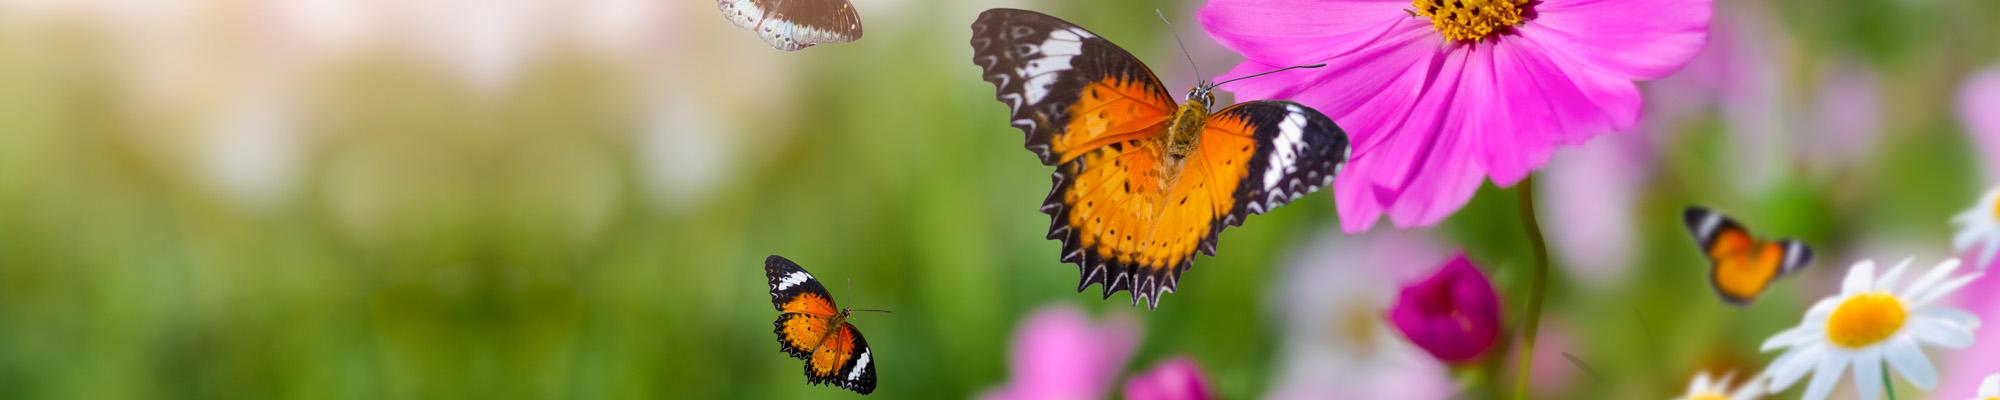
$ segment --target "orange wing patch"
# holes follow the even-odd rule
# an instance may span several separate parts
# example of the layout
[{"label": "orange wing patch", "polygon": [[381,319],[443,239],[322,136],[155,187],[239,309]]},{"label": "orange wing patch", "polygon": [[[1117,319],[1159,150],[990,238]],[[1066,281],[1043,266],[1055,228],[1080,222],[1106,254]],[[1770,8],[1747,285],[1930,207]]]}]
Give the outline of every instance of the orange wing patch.
[{"label": "orange wing patch", "polygon": [[1742,230],[1723,231],[1709,253],[1716,264],[1713,273],[1714,286],[1725,295],[1734,298],[1753,298],[1760,294],[1778,274],[1781,266],[1783,251],[1781,247],[1774,243],[1756,241]]},{"label": "orange wing patch", "polygon": [[1068,108],[1069,123],[1051,139],[1050,147],[1058,156],[1058,163],[1067,163],[1105,145],[1158,136],[1174,104],[1170,99],[1158,98],[1158,89],[1145,83],[1116,77],[1109,77],[1100,81],[1086,85],[1082,89],[1078,100]]},{"label": "orange wing patch", "polygon": [[855,330],[851,325],[843,323],[822,341],[812,353],[807,366],[807,372],[809,376],[826,378],[834,377],[855,354]]}]

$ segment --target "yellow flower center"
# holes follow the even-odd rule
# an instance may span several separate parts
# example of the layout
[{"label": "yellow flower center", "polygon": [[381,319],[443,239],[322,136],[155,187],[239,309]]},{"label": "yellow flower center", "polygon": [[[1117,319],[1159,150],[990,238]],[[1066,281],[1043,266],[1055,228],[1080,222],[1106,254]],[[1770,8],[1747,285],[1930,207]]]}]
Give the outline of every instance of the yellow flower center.
[{"label": "yellow flower center", "polygon": [[[2000,198],[1996,198],[1996,201],[1993,202],[1993,210],[1996,220],[2000,220]],[[1996,397],[1996,399],[2000,399],[2000,397]]]},{"label": "yellow flower center", "polygon": [[1887,339],[1901,328],[1908,316],[1908,311],[1898,298],[1883,292],[1875,292],[1856,295],[1844,301],[1833,311],[1826,325],[1826,334],[1831,343],[1850,349],[1858,349],[1875,344]]},{"label": "yellow flower center", "polygon": [[1730,400],[1726,395],[1717,393],[1704,393],[1689,397],[1688,400]]},{"label": "yellow flower center", "polygon": [[1435,28],[1449,40],[1461,41],[1477,41],[1505,28],[1522,24],[1524,20],[1523,16],[1530,0],[1414,0],[1412,13],[1418,16],[1430,18]]}]

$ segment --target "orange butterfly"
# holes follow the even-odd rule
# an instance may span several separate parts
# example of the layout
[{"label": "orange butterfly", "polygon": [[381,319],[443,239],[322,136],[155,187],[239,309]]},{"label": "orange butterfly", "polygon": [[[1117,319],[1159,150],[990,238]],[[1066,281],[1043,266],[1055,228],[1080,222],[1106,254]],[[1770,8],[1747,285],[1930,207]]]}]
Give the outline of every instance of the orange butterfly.
[{"label": "orange butterfly", "polygon": [[1133,301],[1156,308],[1162,293],[1174,291],[1197,251],[1214,256],[1217,236],[1225,227],[1240,225],[1249,214],[1261,214],[1328,185],[1349,157],[1349,138],[1332,120],[1308,106],[1286,101],[1249,101],[1211,112],[1213,83],[1202,83],[1189,92],[1184,105],[1178,104],[1145,64],[1104,38],[1059,18],[1025,10],[993,9],[983,12],[971,26],[974,61],[997,90],[996,97],[1010,108],[1011,124],[1026,133],[1026,148],[1055,169],[1053,188],[1040,209],[1053,219],[1047,238],[1063,241],[1061,261],[1078,264],[1081,277],[1077,291],[1102,283],[1104,296],[1130,289]]},{"label": "orange butterfly", "polygon": [[1807,266],[1813,258],[1813,251],[1801,241],[1794,239],[1767,241],[1756,239],[1736,221],[1704,207],[1692,206],[1684,210],[1684,223],[1711,263],[1710,280],[1713,288],[1720,297],[1733,304],[1742,305],[1752,302],[1776,279],[1796,272]]},{"label": "orange butterfly", "polygon": [[876,386],[876,376],[871,349],[858,330],[846,321],[850,314],[850,309],[837,308],[830,295],[819,281],[797,264],[781,256],[773,255],[766,259],[766,272],[774,307],[782,313],[773,323],[782,351],[794,357],[807,360],[805,374],[811,384],[832,384],[862,394],[870,394]]}]

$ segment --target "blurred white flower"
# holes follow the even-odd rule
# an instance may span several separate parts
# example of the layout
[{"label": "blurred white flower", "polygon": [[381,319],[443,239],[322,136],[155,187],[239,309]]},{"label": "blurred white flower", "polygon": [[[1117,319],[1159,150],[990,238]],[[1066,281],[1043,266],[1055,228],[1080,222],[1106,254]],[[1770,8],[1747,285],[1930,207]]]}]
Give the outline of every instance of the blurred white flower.
[{"label": "blurred white flower", "polygon": [[277,93],[260,93],[256,95],[243,96],[227,104],[207,129],[200,155],[201,171],[229,199],[253,208],[270,208],[288,196],[295,185],[305,140],[293,99]]},{"label": "blurred white flower", "polygon": [[1952,218],[1952,223],[1958,226],[1953,243],[1956,250],[1962,254],[1969,254],[1976,250],[1980,253],[1973,263],[1977,269],[1983,271],[1991,264],[1996,254],[2000,254],[2000,186],[1987,191],[1976,203]]},{"label": "blurred white flower", "polygon": [[524,0],[406,0],[395,2],[391,12],[397,24],[394,36],[407,38],[414,51],[445,68],[482,95],[497,95],[511,85],[514,78],[533,55],[541,51],[553,34],[560,4],[555,2]]}]

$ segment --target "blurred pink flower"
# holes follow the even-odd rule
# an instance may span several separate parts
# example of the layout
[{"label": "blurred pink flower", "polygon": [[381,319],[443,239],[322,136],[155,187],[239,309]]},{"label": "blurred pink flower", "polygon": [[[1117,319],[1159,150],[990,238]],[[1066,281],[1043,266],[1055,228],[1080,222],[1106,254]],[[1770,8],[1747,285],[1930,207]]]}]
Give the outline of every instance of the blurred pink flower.
[{"label": "blurred pink flower", "polygon": [[1966,130],[1976,147],[1976,156],[1984,168],[1985,178],[1989,183],[2000,182],[2000,66],[1995,66],[1975,75],[1964,84],[1959,95],[1958,110]]},{"label": "blurred pink flower", "polygon": [[1266,301],[1275,312],[1271,319],[1280,322],[1282,342],[1277,354],[1279,368],[1265,398],[1277,400],[1397,398],[1414,400],[1445,399],[1457,394],[1458,387],[1451,379],[1446,365],[1398,335],[1382,315],[1395,301],[1400,283],[1424,278],[1430,271],[1410,265],[1439,265],[1453,256],[1418,230],[1379,230],[1359,235],[1344,235],[1335,228],[1324,231],[1303,246],[1285,271],[1272,275],[1274,289]]},{"label": "blurred pink flower", "polygon": [[1837,173],[1845,167],[1864,161],[1874,147],[1874,141],[1881,128],[1881,94],[1875,72],[1864,64],[1853,62],[1839,62],[1820,79],[1813,115],[1801,122],[1809,125],[1810,138],[1798,142],[1808,159],[1816,161],[1817,167],[1832,169],[1831,173]]},{"label": "blurred pink flower", "polygon": [[[1942,383],[1935,395],[1941,399],[1956,399],[1973,398],[1982,378],[2000,370],[2000,353],[2000,329],[1986,327],[1974,330],[1974,338],[1970,347],[1952,350],[1948,354],[1940,375]],[[2000,280],[1988,275],[1976,279],[1954,295],[1951,304],[1975,315],[1981,320],[1991,321],[2000,320]],[[1974,258],[1964,257],[1968,261]]]},{"label": "blurred pink flower", "polygon": [[[1558,0],[1487,2],[1483,11],[1456,10],[1460,2],[1372,0],[1214,0],[1200,10],[1200,21],[1212,36],[1248,59],[1222,79],[1245,76],[1282,66],[1327,63],[1325,68],[1285,72],[1284,76],[1233,83],[1235,92],[1246,99],[1283,98],[1308,104],[1331,116],[1353,135],[1359,149],[1336,185],[1337,204],[1343,227],[1351,233],[1368,229],[1384,212],[1399,227],[1429,226],[1459,209],[1489,175],[1497,185],[1511,186],[1547,161],[1558,145],[1577,145],[1601,133],[1631,128],[1638,121],[1641,99],[1633,81],[1662,78],[1685,64],[1705,43],[1712,6],[1707,0],[1641,0],[1619,1]],[[1452,14],[1479,15],[1458,20],[1497,21],[1465,31],[1450,30],[1451,20],[1413,17],[1412,13]]]},{"label": "blurred pink flower", "polygon": [[1622,279],[1631,264],[1637,224],[1634,210],[1653,171],[1654,157],[1646,136],[1634,132],[1609,135],[1555,157],[1542,177],[1545,190],[1538,193],[1543,215],[1560,215],[1544,221],[1552,250],[1561,262],[1557,263],[1590,288],[1607,287]]},{"label": "blurred pink flower", "polygon": [[1082,311],[1066,306],[1045,307],[1029,316],[1016,331],[1011,350],[1010,381],[981,395],[984,400],[1064,400],[1101,399],[1107,395],[1138,343],[1139,333],[1136,322],[1124,317],[1112,317],[1101,324],[1093,323]]},{"label": "blurred pink flower", "polygon": [[1127,381],[1124,390],[1124,399],[1129,400],[1209,400],[1217,397],[1196,362],[1192,358],[1180,357],[1162,363],[1146,373],[1133,377]]},{"label": "blurred pink flower", "polygon": [[1404,287],[1398,302],[1389,313],[1389,319],[1405,336],[1440,360],[1448,362],[1465,362],[1477,359],[1491,349],[1500,331],[1501,319],[1499,298],[1487,277],[1464,256],[1459,255],[1443,265],[1436,274],[1424,280]]}]

